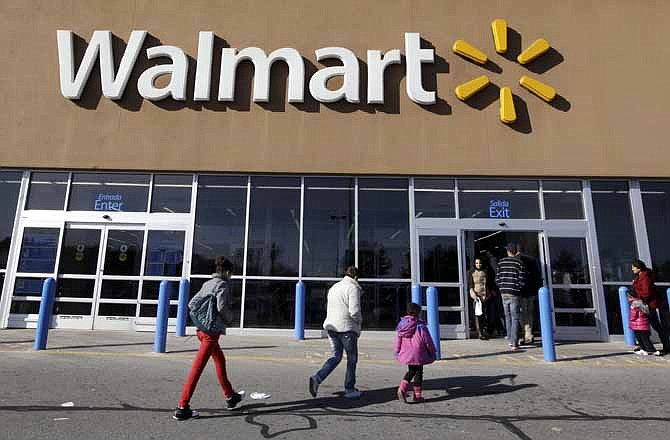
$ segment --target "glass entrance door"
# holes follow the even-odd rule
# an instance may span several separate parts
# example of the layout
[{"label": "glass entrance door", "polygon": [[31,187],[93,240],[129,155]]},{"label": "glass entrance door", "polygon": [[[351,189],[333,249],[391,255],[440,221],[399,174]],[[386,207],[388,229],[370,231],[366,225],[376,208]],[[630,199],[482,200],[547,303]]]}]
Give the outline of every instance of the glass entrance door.
[{"label": "glass entrance door", "polygon": [[94,310],[93,329],[130,329],[134,323],[137,313],[143,261],[142,257],[145,238],[145,232],[142,226],[125,226],[121,227],[105,227],[104,232],[101,263],[98,269],[98,284],[93,311]]},{"label": "glass entrance door", "polygon": [[58,313],[63,307],[56,306],[57,325],[72,328],[130,329],[135,321],[138,300],[144,243],[144,225],[119,226],[67,224],[65,228],[58,270],[57,295],[57,304],[80,304],[79,308],[68,307],[69,314]]},{"label": "glass entrance door", "polygon": [[438,289],[440,332],[442,338],[463,338],[467,337],[466,329],[468,328],[467,315],[465,311],[462,293],[463,282],[461,269],[462,263],[460,236],[457,231],[446,229],[418,229],[418,239],[419,283],[424,293],[423,305],[425,310],[425,292],[427,287],[434,287]]},{"label": "glass entrance door", "polygon": [[548,286],[550,290],[553,302],[555,332],[557,340],[600,340],[602,323],[598,312],[596,292],[591,271],[591,256],[588,241],[585,235],[570,233],[560,233],[547,231],[545,235],[545,251],[547,256],[546,267],[548,276]]},{"label": "glass entrance door", "polygon": [[[528,282],[532,285],[532,289],[536,294],[538,288],[545,284],[543,272],[541,268],[544,260],[544,252],[539,231],[507,230],[465,230],[464,235],[465,259],[464,271],[465,281],[465,294],[468,301],[467,311],[470,324],[470,336],[476,337],[476,330],[474,310],[474,301],[469,297],[470,283],[470,272],[474,267],[474,263],[476,259],[480,260],[487,276],[492,278],[489,282],[491,287],[496,288],[494,279],[497,272],[497,263],[507,255],[506,247],[508,243],[514,243],[519,247],[522,260],[527,267],[530,274]],[[486,331],[484,333],[492,337],[505,335],[505,320],[500,296],[496,295],[490,299],[486,315],[480,323]],[[533,332],[539,335],[539,317],[536,307],[532,324]]]}]

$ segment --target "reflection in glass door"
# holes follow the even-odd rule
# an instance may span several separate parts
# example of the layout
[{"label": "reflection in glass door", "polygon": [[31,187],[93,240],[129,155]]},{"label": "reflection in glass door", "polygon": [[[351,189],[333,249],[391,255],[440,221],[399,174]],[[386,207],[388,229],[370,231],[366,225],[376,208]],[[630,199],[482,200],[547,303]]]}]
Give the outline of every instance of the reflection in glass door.
[{"label": "reflection in glass door", "polygon": [[56,325],[71,328],[92,329],[92,313],[97,283],[97,271],[99,263],[101,238],[103,231],[100,227],[92,227],[84,225],[68,225],[64,231],[58,271],[59,271],[58,280],[56,284],[56,301],[54,311],[57,320]]},{"label": "reflection in glass door", "polygon": [[[458,233],[446,230],[419,230],[418,241],[419,281],[423,291],[429,286],[436,287],[438,291],[440,330],[441,338],[466,338],[467,319],[465,315],[461,293],[462,282],[461,277],[461,261]],[[424,293],[424,307],[426,305]]]},{"label": "reflection in glass door", "polygon": [[186,234],[185,230],[145,230],[145,225],[120,225],[66,224],[59,263],[55,313],[57,326],[72,328],[130,330],[136,324],[136,318],[156,318],[159,285],[162,280],[170,280],[171,298],[170,317],[176,317],[176,289],[183,274],[183,254]]},{"label": "reflection in glass door", "polygon": [[590,269],[590,260],[586,237],[569,234],[554,234],[548,233],[546,240],[546,255],[548,255],[547,268],[549,275],[549,285],[553,300],[555,329],[557,339],[570,340],[599,340],[601,336],[601,323],[597,311],[595,290]]},{"label": "reflection in glass door", "polygon": [[130,329],[136,316],[142,265],[142,256],[144,241],[144,231],[142,226],[126,226],[122,227],[105,227],[105,238],[103,252],[102,264],[99,270],[99,287],[97,293],[93,328],[118,329]]},{"label": "reflection in glass door", "polygon": [[78,224],[68,224],[65,229],[59,264],[55,313],[58,325],[70,328],[83,328],[130,329],[136,314],[139,291],[144,235],[143,226],[132,226],[120,227]]}]

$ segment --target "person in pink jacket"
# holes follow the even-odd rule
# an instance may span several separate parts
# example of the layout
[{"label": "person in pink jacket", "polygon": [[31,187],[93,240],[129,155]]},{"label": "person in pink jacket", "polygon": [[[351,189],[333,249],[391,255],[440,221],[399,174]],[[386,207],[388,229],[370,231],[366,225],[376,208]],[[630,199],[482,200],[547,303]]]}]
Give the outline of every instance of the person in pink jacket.
[{"label": "person in pink jacket", "polygon": [[650,318],[649,320],[650,309],[648,305],[634,293],[628,295],[628,299],[630,306],[629,328],[633,331],[641,349],[635,351],[636,354],[641,355],[646,355],[653,354],[657,356],[661,355],[660,351],[657,351],[650,339]]},{"label": "person in pink jacket", "polygon": [[423,366],[435,361],[435,347],[425,322],[419,319],[421,308],[417,303],[410,303],[407,307],[407,315],[402,318],[398,324],[394,352],[396,358],[399,362],[408,366],[408,370],[401,382],[397,390],[398,399],[407,403],[407,392],[411,381],[413,380],[413,402],[423,402],[422,390],[423,374]]}]

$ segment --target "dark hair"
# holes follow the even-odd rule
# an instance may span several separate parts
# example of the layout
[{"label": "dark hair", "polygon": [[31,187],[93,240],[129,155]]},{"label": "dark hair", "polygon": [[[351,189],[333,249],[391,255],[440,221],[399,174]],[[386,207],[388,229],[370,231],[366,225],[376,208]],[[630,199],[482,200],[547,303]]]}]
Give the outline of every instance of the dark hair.
[{"label": "dark hair", "polygon": [[221,274],[225,273],[226,272],[230,272],[232,273],[234,267],[232,262],[225,257],[223,256],[217,256],[215,262],[216,270],[215,268],[216,273]]},{"label": "dark hair", "polygon": [[645,263],[639,259],[635,259],[632,263],[632,266],[637,268],[641,270],[642,271],[647,271],[649,270]]},{"label": "dark hair", "polygon": [[420,314],[421,310],[421,306],[415,303],[412,302],[407,304],[406,312],[408,315],[417,316]]},{"label": "dark hair", "polygon": [[358,278],[359,274],[359,271],[357,267],[352,265],[351,265],[347,267],[345,271],[345,275],[355,279]]},{"label": "dark hair", "polygon": [[505,246],[506,251],[507,251],[511,253],[516,253],[518,250],[518,245],[512,241]]},{"label": "dark hair", "polygon": [[475,257],[474,261],[473,259],[472,268],[475,269],[476,269],[476,261],[479,260],[480,260],[482,265],[482,269],[485,269],[487,265],[487,261],[484,258],[480,257]]}]

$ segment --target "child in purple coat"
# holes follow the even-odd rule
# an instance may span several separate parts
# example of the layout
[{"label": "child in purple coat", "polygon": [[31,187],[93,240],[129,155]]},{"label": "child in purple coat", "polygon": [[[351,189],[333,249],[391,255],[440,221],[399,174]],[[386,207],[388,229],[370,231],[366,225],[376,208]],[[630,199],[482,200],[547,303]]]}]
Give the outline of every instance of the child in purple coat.
[{"label": "child in purple coat", "polygon": [[423,365],[432,363],[435,359],[435,347],[425,322],[419,319],[421,308],[417,303],[410,303],[407,307],[407,315],[402,318],[397,327],[397,333],[394,352],[396,358],[399,362],[408,366],[408,370],[400,384],[397,391],[398,399],[407,403],[407,391],[413,378],[414,402],[419,402],[423,401],[422,393]]}]

